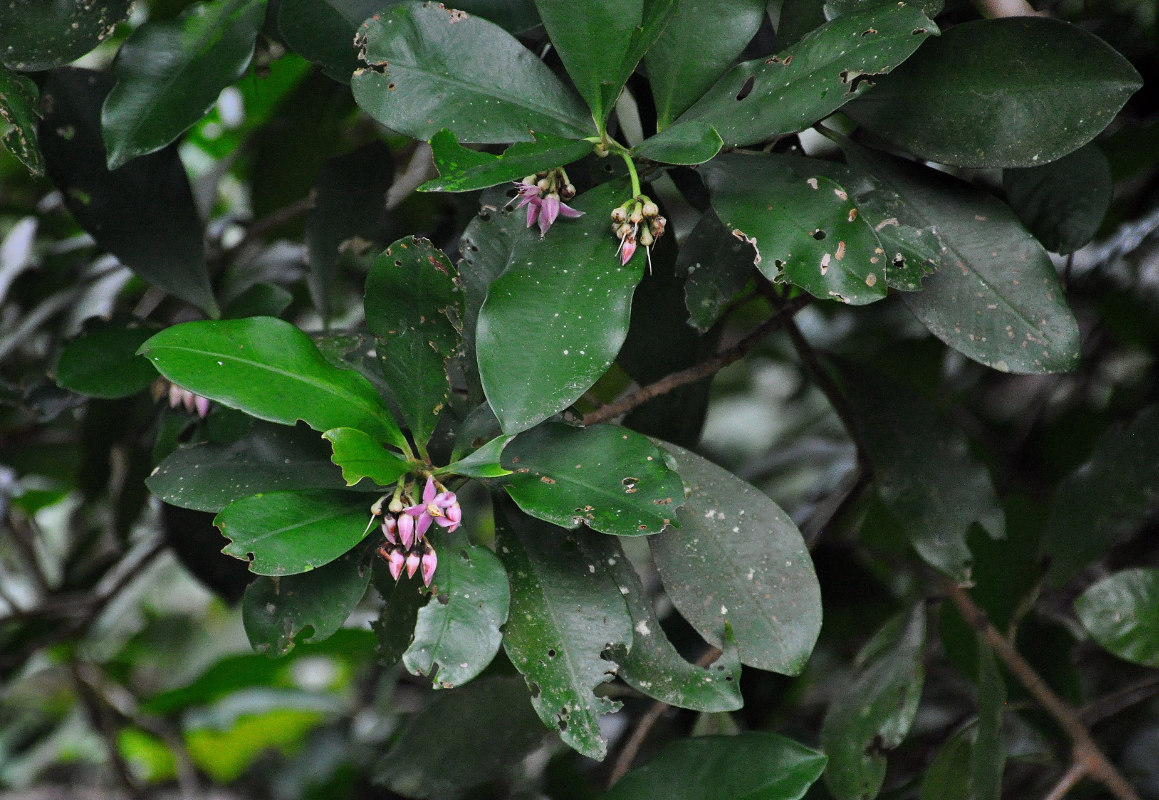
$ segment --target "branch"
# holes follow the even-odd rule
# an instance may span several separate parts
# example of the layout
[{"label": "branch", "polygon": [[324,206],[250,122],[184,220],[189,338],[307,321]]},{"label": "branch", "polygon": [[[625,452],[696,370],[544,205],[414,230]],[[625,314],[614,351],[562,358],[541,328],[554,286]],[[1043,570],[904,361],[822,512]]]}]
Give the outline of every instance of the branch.
[{"label": "branch", "polygon": [[582,422],[585,427],[601,423],[628,412],[649,401],[682,386],[712,376],[728,365],[740,359],[773,332],[791,322],[792,316],[812,301],[810,296],[802,295],[783,304],[777,312],[751,333],[730,347],[703,362],[687,369],[670,374],[659,380],[633,391],[613,402],[602,406],[584,415]]},{"label": "branch", "polygon": [[1078,712],[1058,697],[1013,645],[997,630],[984,611],[973,600],[967,591],[948,579],[941,578],[942,584],[957,609],[967,621],[1034,698],[1058,724],[1071,740],[1073,764],[1050,796],[1054,800],[1059,800],[1071,786],[1065,781],[1075,782],[1084,775],[1101,783],[1119,800],[1141,800],[1133,788],[1102,752],[1088,730],[1080,720]]}]

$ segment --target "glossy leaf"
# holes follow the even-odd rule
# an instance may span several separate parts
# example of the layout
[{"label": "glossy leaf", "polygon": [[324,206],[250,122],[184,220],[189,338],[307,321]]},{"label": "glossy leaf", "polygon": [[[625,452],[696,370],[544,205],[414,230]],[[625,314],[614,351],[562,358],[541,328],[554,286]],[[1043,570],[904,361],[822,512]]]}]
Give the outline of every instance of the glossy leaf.
[{"label": "glossy leaf", "polygon": [[146,482],[149,490],[168,504],[201,511],[218,512],[233,501],[261,492],[286,491],[304,489],[338,489],[344,485],[338,468],[331,462],[329,449],[316,433],[301,426],[294,428],[255,421],[250,431],[229,445],[206,442],[176,449],[157,466]]},{"label": "glossy leaf", "polygon": [[433,3],[399,3],[362,25],[357,40],[365,66],[354,73],[351,84],[356,101],[370,115],[389,128],[417,139],[430,139],[442,129],[450,129],[460,140],[475,142],[532,141],[532,131],[579,138],[592,134],[589,116],[573,93],[531,52],[501,28],[485,20]]},{"label": "glossy leaf", "polygon": [[156,371],[149,362],[137,355],[138,348],[156,332],[157,328],[130,317],[108,321],[97,319],[88,320],[81,335],[68,344],[62,352],[56,367],[56,380],[59,385],[72,391],[95,397],[108,398],[126,397],[148,388],[156,378]]},{"label": "glossy leaf", "polygon": [[629,652],[612,652],[619,666],[618,675],[624,682],[646,695],[673,706],[709,713],[733,711],[742,707],[744,702],[740,690],[741,666],[735,642],[728,630],[723,637],[723,650],[715,661],[704,667],[690,663],[682,657],[669,640],[661,626],[660,621],[635,569],[622,552],[618,541],[609,539],[605,546],[614,550],[613,556],[605,560],[623,595],[633,620],[633,638]]},{"label": "glossy leaf", "polygon": [[274,657],[284,656],[298,644],[316,643],[325,640],[338,631],[364,595],[370,580],[371,569],[363,564],[365,554],[363,548],[355,548],[343,556],[317,569],[303,574],[278,577],[259,576],[246,589],[242,605],[242,617],[247,636],[255,651]]},{"label": "glossy leaf", "polygon": [[979,715],[976,735],[970,758],[969,781],[973,800],[1002,800],[1002,780],[1007,754],[1003,731],[1003,714],[1006,704],[1006,689],[997,660],[989,647],[982,644],[979,648],[979,695],[978,699]]},{"label": "glossy leaf", "polygon": [[353,72],[360,66],[357,49],[354,44],[354,37],[363,23],[374,14],[390,4],[390,0],[281,0],[278,9],[278,27],[287,45],[304,58],[320,65],[327,76],[344,83],[349,83]]},{"label": "glossy leaf", "polygon": [[598,126],[602,130],[620,91],[638,63],[666,27],[677,5],[677,0],[589,0],[581,4],[566,0],[536,0],[536,6],[545,27],[569,75],[589,107]]},{"label": "glossy leaf", "polygon": [[939,172],[845,143],[846,155],[854,167],[870,174],[877,183],[901,199],[916,227],[936,227],[938,238],[946,248],[939,271],[923,280],[923,290],[902,295],[908,307],[936,337],[973,359],[998,370],[1019,373],[1059,372],[1073,369],[1079,359],[1079,333],[1077,323],[1066,302],[1053,265],[1043,247],[1024,230],[1010,209],[987,193]]},{"label": "glossy leaf", "polygon": [[398,581],[392,580],[384,567],[373,571],[372,583],[385,600],[385,604],[377,620],[373,621],[371,626],[375,633],[379,663],[386,668],[399,663],[413,640],[419,610],[427,603],[429,597],[422,592],[422,581],[418,577],[410,578],[404,577]]},{"label": "glossy leaf", "polygon": [[589,142],[564,138],[545,133],[535,133],[535,142],[517,142],[508,148],[499,156],[462,147],[449,129],[443,129],[430,140],[434,162],[440,176],[419,186],[419,191],[439,191],[458,192],[471,191],[521,179],[537,172],[569,164],[592,152],[593,145]]},{"label": "glossy leaf", "polygon": [[1110,166],[1102,151],[1090,144],[1047,165],[1023,169],[1006,169],[1003,174],[1003,186],[1008,201],[1020,219],[1048,250],[1062,254],[1072,253],[1093,239],[1109,209],[1114,189]]},{"label": "glossy leaf", "polygon": [[819,633],[821,618],[820,592],[811,560],[799,531],[786,514],[766,496],[731,473],[684,449],[665,445],[690,492],[677,515],[681,527],[647,539],[667,593],[683,617],[710,643],[719,647],[726,622],[731,626],[743,664],[784,674],[797,674],[803,669]]},{"label": "glossy leaf", "polygon": [[723,146],[723,142],[712,126],[706,123],[691,122],[670,131],[663,131],[645,140],[633,150],[633,156],[666,164],[689,165],[701,164],[713,158]]},{"label": "glossy leaf", "polygon": [[503,435],[493,439],[466,456],[450,464],[444,468],[436,470],[436,474],[449,474],[475,478],[496,478],[511,474],[511,471],[502,466],[500,459],[503,450],[513,437]]},{"label": "glossy leaf", "polygon": [[765,16],[767,4],[761,0],[681,0],[657,42],[647,53],[644,59],[656,108],[658,129],[662,130],[710,88],[716,80],[735,60],[757,32]]},{"label": "glossy leaf", "polygon": [[677,257],[676,266],[677,273],[686,275],[685,286],[686,304],[690,314],[689,323],[701,331],[706,331],[713,326],[728,305],[747,284],[751,276],[754,254],[751,246],[731,234],[715,214],[710,211],[702,216],[682,245]]},{"label": "glossy leaf", "polygon": [[503,465],[514,472],[502,485],[525,513],[564,528],[573,528],[582,523],[599,532],[623,536],[656,533],[676,523],[675,512],[683,503],[683,486],[680,476],[667,465],[667,454],[646,437],[621,427],[601,425],[589,428],[578,428],[559,423],[546,423],[513,439],[504,452]]},{"label": "glossy leaf", "polygon": [[819,173],[807,174],[797,171],[798,161],[788,161],[773,155],[730,154],[718,158],[702,168],[716,214],[734,236],[753,245],[757,268],[771,280],[790,282],[823,299],[834,299],[856,305],[882,300],[886,293],[884,253],[873,230],[859,214],[846,189]]},{"label": "glossy leaf", "polygon": [[347,486],[353,486],[363,479],[368,478],[383,487],[391,486],[411,469],[410,463],[396,454],[385,449],[365,432],[351,428],[336,428],[324,433],[322,437],[332,444],[333,451],[332,462],[341,468]]},{"label": "glossy leaf", "polygon": [[506,434],[524,431],[573,403],[610,367],[627,334],[632,295],[644,269],[644,259],[639,257],[622,267],[616,254],[617,241],[608,228],[611,209],[629,198],[629,190],[619,181],[602,185],[576,198],[571,205],[586,214],[582,218],[558,220],[546,237],[521,237],[516,240],[505,271],[491,285],[479,315],[476,333],[479,365],[484,391]]},{"label": "glossy leaf", "polygon": [[[64,195],[66,205],[77,221],[103,247],[141,276],[178,298],[190,302],[214,316],[218,311],[208,279],[202,227],[183,165],[173,147],[154,153],[112,172],[107,169],[105,148],[100,129],[101,104],[114,81],[108,74],[75,69],[62,69],[51,72],[42,87],[42,102],[47,111],[38,129],[48,175]],[[158,191],[163,194],[166,202],[157,203]]]},{"label": "glossy leaf", "polygon": [[423,444],[429,439],[450,394],[446,364],[459,350],[462,302],[456,287],[456,272],[446,255],[425,239],[408,237],[392,243],[374,262],[366,281],[365,310],[368,329],[375,335],[379,364],[415,440]]},{"label": "glossy leaf", "polygon": [[232,502],[215,517],[214,522],[231,541],[223,550],[226,554],[251,562],[250,570],[258,575],[280,576],[304,573],[330,563],[347,552],[365,537],[370,505],[365,495],[340,491],[304,491],[300,492],[272,492],[254,495]]},{"label": "glossy leaf", "polygon": [[558,732],[564,742],[586,756],[600,760],[607,754],[607,743],[600,733],[599,716],[617,710],[620,704],[592,692],[614,676],[614,664],[601,656],[607,649],[617,644],[627,649],[632,639],[632,620],[615,581],[602,562],[584,555],[578,542],[581,538],[597,536],[584,530],[569,532],[527,517],[511,508],[497,521],[496,538],[497,551],[511,579],[511,601],[509,618],[504,630],[504,650],[531,690],[533,707],[545,725]]},{"label": "glossy leaf", "polygon": [[1029,167],[1048,163],[1084,145],[1105,128],[1143,81],[1128,61],[1100,39],[1077,26],[1047,17],[1024,16],[971,21],[955,26],[940,39],[931,42],[867,96],[846,110],[870,132],[926,160],[970,167]]},{"label": "glossy leaf", "polygon": [[871,86],[876,79],[901,63],[929,36],[939,30],[915,5],[891,2],[867,3],[862,9],[825,24],[777,56],[744,62],[732,68],[698,101],[678,118],[673,129],[693,120],[710,123],[728,146],[741,146],[801,130],[832,113]]},{"label": "glossy leaf", "polygon": [[0,65],[0,118],[11,127],[0,138],[6,148],[34,175],[43,175],[45,170],[44,159],[39,146],[37,131],[37,121],[40,117],[39,104],[39,90],[32,80]]},{"label": "glossy leaf", "polygon": [[731,800],[738,798],[757,800],[800,800],[825,769],[827,760],[825,754],[804,746],[789,738],[773,733],[750,731],[733,736],[703,736],[671,742],[642,766],[626,774],[605,797],[609,800]]},{"label": "glossy leaf", "polygon": [[0,63],[19,71],[40,71],[67,64],[86,54],[112,33],[116,25],[128,16],[132,0],[103,0],[99,2],[83,3],[72,0],[11,0],[0,7]]},{"label": "glossy leaf", "polygon": [[145,22],[122,46],[112,72],[118,81],[106,98],[102,110],[102,129],[108,152],[108,167],[113,170],[132,159],[166,147],[210,110],[221,91],[242,76],[254,53],[255,39],[265,17],[266,0],[216,0],[192,5],[175,20]]},{"label": "glossy leaf", "polygon": [[913,390],[872,372],[847,366],[841,369],[845,400],[850,405],[862,446],[872,464],[879,497],[920,557],[932,566],[959,582],[968,582],[973,559],[965,540],[973,523],[982,524],[992,537],[1001,538],[1005,530],[1004,515],[988,469],[972,455],[965,435]]},{"label": "glossy leaf", "polygon": [[1128,661],[1150,667],[1159,667],[1159,568],[1135,568],[1112,574],[1087,589],[1075,602],[1075,609],[1080,621],[1100,645],[1115,655]]},{"label": "glossy leaf", "polygon": [[908,614],[894,617],[867,643],[858,656],[859,668],[851,682],[845,685],[826,712],[821,731],[821,745],[830,758],[825,777],[829,790],[837,800],[865,800],[878,796],[885,776],[886,759],[883,753],[898,746],[908,733],[918,707],[924,676],[922,662],[925,640],[925,615],[920,604]]},{"label": "glossy leaf", "polygon": [[432,600],[419,610],[413,641],[402,657],[403,664],[414,675],[425,676],[433,682],[435,688],[452,688],[471,681],[488,666],[498,651],[503,638],[500,628],[507,620],[510,601],[510,591],[507,574],[498,558],[488,548],[471,545],[461,533],[451,534],[437,533],[434,540],[438,556],[438,564],[434,579]]},{"label": "glossy leaf", "polygon": [[289,323],[274,318],[263,317],[235,320],[190,322],[168,328],[147,341],[140,350],[166,378],[195,393],[264,420],[293,425],[299,418],[321,433],[339,427],[358,428],[380,441],[402,446],[406,441],[370,383],[358,373],[330,366],[307,335]]}]

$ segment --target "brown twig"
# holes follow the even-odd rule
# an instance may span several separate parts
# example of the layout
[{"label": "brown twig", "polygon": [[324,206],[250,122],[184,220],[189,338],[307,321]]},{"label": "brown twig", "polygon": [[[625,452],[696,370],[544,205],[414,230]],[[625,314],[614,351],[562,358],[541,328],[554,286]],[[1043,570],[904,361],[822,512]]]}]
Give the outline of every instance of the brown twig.
[{"label": "brown twig", "polygon": [[740,359],[773,332],[790,322],[793,315],[812,301],[811,297],[803,295],[784,303],[778,311],[751,333],[736,343],[699,364],[684,370],[672,373],[652,383],[635,390],[613,402],[602,406],[584,415],[582,424],[589,426],[601,423],[628,412],[649,401],[682,386],[712,376],[728,365]]},{"label": "brown twig", "polygon": [[[1076,773],[1072,783],[1085,776],[1102,783],[1118,800],[1140,800],[1134,789],[1103,753],[1080,719],[1078,712],[1058,697],[1006,637],[1002,635],[965,589],[948,579],[942,578],[942,585],[957,609],[981,639],[985,641],[1010,671],[1071,739],[1073,764],[1067,774]],[[1051,799],[1058,800],[1071,787],[1060,782],[1056,789],[1062,788],[1062,793],[1051,792]]]},{"label": "brown twig", "polygon": [[1149,676],[1127,686],[1095,699],[1079,710],[1079,718],[1086,726],[1091,726],[1131,706],[1147,700],[1159,694],[1159,674]]},{"label": "brown twig", "polygon": [[73,659],[71,663],[71,671],[78,694],[89,718],[89,722],[99,733],[105,744],[111,764],[121,784],[129,795],[138,800],[145,800],[146,794],[133,775],[130,766],[121,753],[117,737],[118,731],[116,723],[111,717],[109,706],[85,677],[80,663]]}]

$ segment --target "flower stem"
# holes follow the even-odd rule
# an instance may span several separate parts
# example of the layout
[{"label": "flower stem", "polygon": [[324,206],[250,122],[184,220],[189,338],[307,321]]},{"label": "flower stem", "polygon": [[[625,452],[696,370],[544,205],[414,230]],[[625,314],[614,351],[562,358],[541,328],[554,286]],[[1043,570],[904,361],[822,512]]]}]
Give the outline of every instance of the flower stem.
[{"label": "flower stem", "polygon": [[626,165],[631,179],[632,187],[632,194],[633,198],[639,197],[642,193],[641,185],[635,165],[629,154],[626,150],[621,149],[618,151]]}]

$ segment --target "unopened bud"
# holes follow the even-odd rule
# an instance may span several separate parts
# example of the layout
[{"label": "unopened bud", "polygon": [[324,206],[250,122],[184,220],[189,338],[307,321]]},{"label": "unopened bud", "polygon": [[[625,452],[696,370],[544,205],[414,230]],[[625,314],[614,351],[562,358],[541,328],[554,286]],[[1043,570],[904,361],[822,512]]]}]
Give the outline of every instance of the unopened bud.
[{"label": "unopened bud", "polygon": [[638,202],[634,207],[628,219],[634,224],[638,224],[643,221],[643,214],[641,205]]},{"label": "unopened bud", "polygon": [[652,245],[654,238],[652,234],[647,228],[640,232],[639,243],[647,248]]},{"label": "unopened bud", "polygon": [[574,185],[570,183],[566,183],[561,187],[559,191],[561,198],[565,201],[572,199],[576,193],[576,189]]},{"label": "unopened bud", "polygon": [[412,552],[405,557],[405,561],[408,577],[413,577],[421,564],[421,558],[417,552]]},{"label": "unopened bud", "polygon": [[643,205],[642,210],[644,217],[649,218],[656,217],[659,213],[659,208],[654,202],[648,201]]},{"label": "unopened bud", "polygon": [[617,225],[626,221],[627,219],[627,213],[623,207],[615,207],[611,213],[611,220]]},{"label": "unopened bud", "polygon": [[394,497],[390,502],[388,506],[389,511],[395,514],[399,514],[404,510],[405,506],[400,497]]}]

